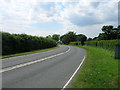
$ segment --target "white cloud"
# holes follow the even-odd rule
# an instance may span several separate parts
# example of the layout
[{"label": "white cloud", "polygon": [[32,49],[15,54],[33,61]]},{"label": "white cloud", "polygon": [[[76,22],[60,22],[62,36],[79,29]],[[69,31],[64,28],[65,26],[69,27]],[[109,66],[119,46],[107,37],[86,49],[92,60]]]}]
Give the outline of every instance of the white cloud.
[{"label": "white cloud", "polygon": [[[20,33],[23,32],[33,34],[38,34],[38,32],[43,33],[45,33],[40,35],[50,34],[54,32],[53,31],[49,31],[49,29],[47,33],[45,30],[37,30],[33,32],[31,29],[35,29],[34,28],[30,26],[32,24],[46,22],[55,21],[59,22],[64,25],[64,30],[62,27],[62,30],[58,29],[55,33],[64,33],[70,30],[75,30],[75,31],[80,33],[84,33],[89,36],[95,36],[101,31],[97,29],[100,28],[104,23],[107,24],[108,22],[112,22],[108,24],[112,24],[116,22],[117,22],[117,17],[118,13],[117,6],[117,1],[119,0],[100,0],[102,1],[94,0],[89,0],[89,2],[85,0],[78,0],[73,2],[72,0],[71,1],[67,0],[68,1],[62,0],[59,3],[58,0],[55,1],[53,0],[55,2],[46,2],[49,1],[53,1],[51,0],[44,1],[42,0],[0,0],[0,25],[1,24],[5,31],[12,32],[16,32]],[[92,29],[95,34],[93,35],[88,33],[88,28],[92,28]],[[29,31],[30,29],[30,33]]]},{"label": "white cloud", "polygon": [[[61,13],[65,15],[64,18],[66,18],[72,23],[76,25],[81,26],[96,24],[102,23],[110,21],[116,21],[117,19],[117,14],[118,16],[117,11],[118,13],[117,4],[118,3],[110,1],[108,2],[95,2],[94,1],[94,5],[92,4],[93,2],[87,2],[87,3],[82,1],[78,3],[66,3],[65,4],[67,7],[67,4],[69,4],[67,8],[65,8],[65,10],[61,12]],[[96,5],[97,3],[97,6],[95,6]]]}]

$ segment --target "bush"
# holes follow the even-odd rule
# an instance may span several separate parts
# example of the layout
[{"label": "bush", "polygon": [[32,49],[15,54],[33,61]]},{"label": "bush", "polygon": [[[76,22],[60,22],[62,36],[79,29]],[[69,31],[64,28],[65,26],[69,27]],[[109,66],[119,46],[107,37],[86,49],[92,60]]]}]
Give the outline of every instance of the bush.
[{"label": "bush", "polygon": [[101,40],[99,41],[96,40],[92,41],[88,41],[84,43],[89,46],[98,47],[110,50],[115,50],[115,47],[117,43],[120,43],[120,40]]},{"label": "bush", "polygon": [[70,45],[78,45],[82,44],[78,41],[76,42],[70,42]]},{"label": "bush", "polygon": [[55,41],[51,39],[47,38],[40,37],[36,36],[33,36],[25,34],[12,34],[5,32],[0,32],[2,35],[2,55],[6,55],[13,54],[17,53],[30,51],[35,50],[48,48],[55,47],[57,45]]}]

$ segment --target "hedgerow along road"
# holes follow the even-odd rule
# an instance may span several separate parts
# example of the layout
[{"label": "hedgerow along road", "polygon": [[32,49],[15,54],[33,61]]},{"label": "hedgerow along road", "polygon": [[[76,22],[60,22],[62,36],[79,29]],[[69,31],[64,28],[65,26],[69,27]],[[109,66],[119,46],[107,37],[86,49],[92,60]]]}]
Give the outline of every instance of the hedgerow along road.
[{"label": "hedgerow along road", "polygon": [[86,53],[85,50],[77,47],[61,45],[60,48],[44,52],[32,54],[20,56],[3,59],[2,60],[2,70],[0,70],[0,71],[2,74],[2,88],[66,88],[76,73],[78,69],[79,69],[85,58]]}]

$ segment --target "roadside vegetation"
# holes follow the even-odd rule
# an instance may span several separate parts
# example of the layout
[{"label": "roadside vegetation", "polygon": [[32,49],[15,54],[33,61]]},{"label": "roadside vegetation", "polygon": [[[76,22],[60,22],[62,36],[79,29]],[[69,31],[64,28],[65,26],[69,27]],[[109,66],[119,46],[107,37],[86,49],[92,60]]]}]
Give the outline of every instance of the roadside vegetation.
[{"label": "roadside vegetation", "polygon": [[[120,87],[119,82],[119,80],[120,76],[118,72],[119,66],[119,60],[114,59],[115,57],[115,48],[117,44],[120,44],[120,24],[117,28],[113,28],[113,26],[109,25],[111,26],[104,26],[101,28],[102,32],[102,33],[99,34],[98,37],[90,38],[86,39],[82,44],[80,39],[80,41],[76,40],[69,42],[69,45],[78,46],[78,47],[86,49],[87,53],[87,55],[85,61],[73,83],[72,82],[72,87],[75,88],[116,88]],[[118,51],[120,51],[119,49]]]},{"label": "roadside vegetation", "polygon": [[110,25],[108,26],[104,26],[101,28],[102,32],[103,33],[101,33],[96,37],[92,38],[88,38],[83,34],[77,34],[74,32],[69,32],[61,36],[60,39],[63,43],[63,44],[67,44],[68,46],[68,44],[77,45],[82,44],[80,45],[85,45],[85,43],[90,45],[88,41],[93,41],[91,42],[96,41],[94,42],[99,41],[98,44],[100,41],[101,45],[103,43],[105,44],[105,42],[101,42],[103,41],[101,40],[106,40],[106,41],[107,44],[107,40],[114,40],[113,41],[113,42],[111,41],[111,43],[116,44],[114,42],[115,42],[117,41],[115,40],[120,40],[120,25],[117,26],[119,27],[114,28],[114,27]]},{"label": "roadside vegetation", "polygon": [[114,51],[117,44],[120,43],[120,39],[116,40],[102,40],[98,41],[98,40],[89,41],[85,42],[85,45],[95,47],[106,49],[112,51]]},{"label": "roadside vegetation", "polygon": [[37,50],[49,48],[56,47],[57,45],[56,41],[52,39],[48,38],[41,37],[28,35],[26,34],[11,34],[6,32],[0,32],[1,33],[2,33],[2,55],[9,55],[23,52],[27,52]]},{"label": "roadside vegetation", "polygon": [[85,62],[84,62],[82,67],[81,67],[80,71],[75,80],[72,84],[72,87],[77,88],[118,88],[118,60],[115,60],[114,57],[114,53],[113,51],[109,51],[101,48],[97,48],[88,46],[77,46],[83,48],[87,50],[87,56]]},{"label": "roadside vegetation", "polygon": [[83,34],[77,34],[74,32],[69,32],[65,34],[60,37],[60,41],[61,40],[63,44],[67,44],[67,45],[71,43],[72,42],[76,42],[76,41],[82,44],[83,46],[84,44],[84,43],[87,39],[87,37]]}]

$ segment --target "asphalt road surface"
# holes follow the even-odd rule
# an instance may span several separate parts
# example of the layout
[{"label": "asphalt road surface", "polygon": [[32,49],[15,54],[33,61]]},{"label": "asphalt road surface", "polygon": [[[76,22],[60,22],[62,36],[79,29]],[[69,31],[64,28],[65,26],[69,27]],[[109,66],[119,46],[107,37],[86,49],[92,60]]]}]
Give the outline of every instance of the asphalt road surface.
[{"label": "asphalt road surface", "polygon": [[76,70],[82,61],[84,57],[86,54],[85,50],[77,47],[69,46],[62,45],[60,48],[49,51],[38,53],[21,56],[13,57],[5,59],[2,60],[2,69],[4,69],[0,72],[2,72],[2,87],[5,88],[63,88],[63,87],[68,81]]}]

